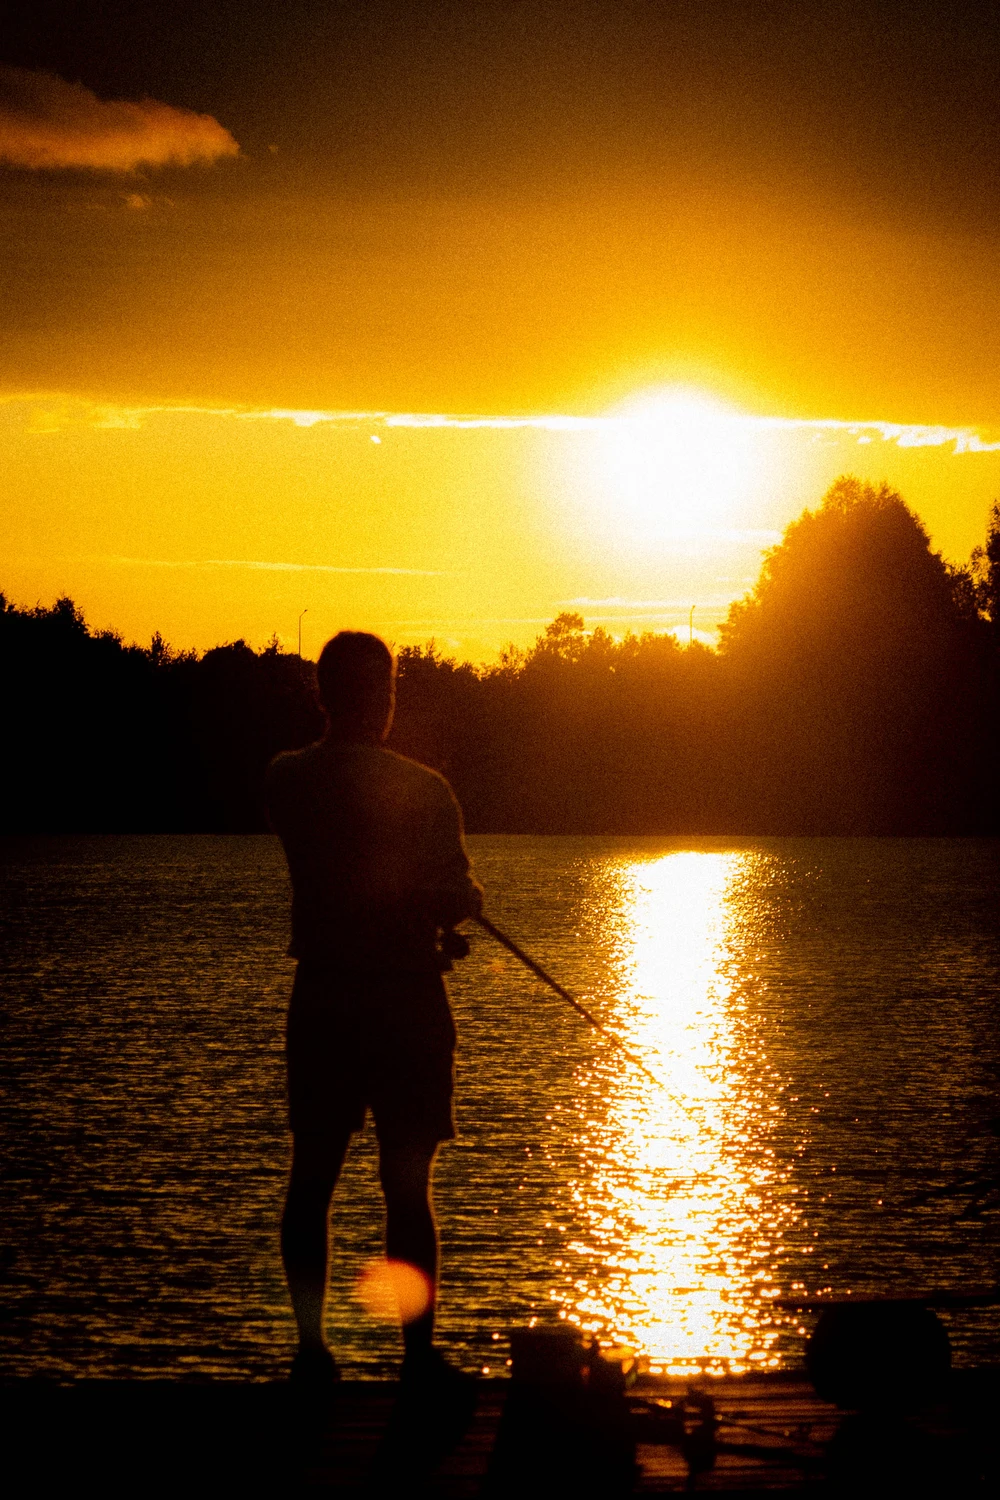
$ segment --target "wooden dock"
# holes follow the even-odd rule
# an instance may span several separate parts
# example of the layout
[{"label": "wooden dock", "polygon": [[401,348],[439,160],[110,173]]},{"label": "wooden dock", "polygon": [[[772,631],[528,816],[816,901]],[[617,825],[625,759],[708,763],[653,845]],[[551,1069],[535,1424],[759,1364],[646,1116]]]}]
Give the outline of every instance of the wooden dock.
[{"label": "wooden dock", "polygon": [[[413,1493],[434,1500],[470,1500],[483,1492],[509,1382],[482,1380],[475,1419],[459,1446],[425,1479],[379,1487],[373,1480],[379,1448],[397,1396],[392,1382],[344,1382],[332,1396],[307,1397],[279,1383],[83,1381],[63,1386],[43,1380],[22,1380],[2,1386],[5,1437],[2,1452],[5,1493],[13,1497],[73,1495],[91,1490],[104,1496],[358,1496]],[[862,1416],[846,1414],[819,1400],[803,1376],[750,1376],[706,1381],[701,1388],[712,1394],[718,1421],[715,1464],[690,1482],[688,1465],[678,1447],[639,1441],[632,1494],[698,1492],[752,1496],[782,1492],[799,1495],[967,1495],[998,1493],[998,1412],[1000,1408],[1000,1370],[955,1373],[946,1399],[922,1409]],[[688,1388],[679,1381],[640,1381],[629,1397],[648,1404],[676,1402]]]}]

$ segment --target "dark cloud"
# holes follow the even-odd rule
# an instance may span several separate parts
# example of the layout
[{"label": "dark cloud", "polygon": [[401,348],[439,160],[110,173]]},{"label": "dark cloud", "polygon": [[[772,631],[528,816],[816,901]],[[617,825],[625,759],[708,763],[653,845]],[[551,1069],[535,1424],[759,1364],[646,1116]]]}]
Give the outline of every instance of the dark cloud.
[{"label": "dark cloud", "polygon": [[169,99],[184,149],[193,151],[195,121],[243,155],[240,172],[176,172],[153,204],[143,184],[95,183],[51,172],[0,172],[0,256],[6,277],[0,364],[7,385],[343,409],[534,411],[596,409],[651,381],[707,381],[733,399],[790,414],[988,423],[999,421],[994,327],[1000,314],[1000,10],[994,0],[581,0],[256,0],[39,0],[9,7],[0,27],[0,57],[101,112],[168,107],[101,104],[101,100]]},{"label": "dark cloud", "polygon": [[224,118],[252,155],[278,143],[282,162],[306,162],[349,186],[483,188],[498,181],[526,196],[625,176],[654,183],[679,163],[808,180],[816,190],[906,205],[926,216],[988,219],[1000,201],[995,164],[1000,152],[1000,11],[993,0],[815,0],[428,0],[367,0],[364,5],[333,4],[330,0],[216,0],[37,0],[5,25],[5,59],[81,79],[102,97],[162,97]]},{"label": "dark cloud", "polygon": [[71,83],[51,73],[0,65],[0,160],[19,167],[40,170],[78,168],[127,173],[140,166],[186,166],[238,155],[239,147],[231,134],[210,115],[198,114],[147,98],[139,101],[103,100],[80,83]]}]

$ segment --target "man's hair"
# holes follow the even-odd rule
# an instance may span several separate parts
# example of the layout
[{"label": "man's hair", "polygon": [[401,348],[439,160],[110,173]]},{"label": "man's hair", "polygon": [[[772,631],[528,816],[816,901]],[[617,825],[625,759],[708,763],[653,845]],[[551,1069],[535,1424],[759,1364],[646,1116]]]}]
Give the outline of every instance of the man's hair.
[{"label": "man's hair", "polygon": [[341,631],[325,644],[316,667],[320,701],[333,722],[348,722],[375,731],[379,730],[392,704],[396,663],[392,652],[379,637],[365,632]]}]

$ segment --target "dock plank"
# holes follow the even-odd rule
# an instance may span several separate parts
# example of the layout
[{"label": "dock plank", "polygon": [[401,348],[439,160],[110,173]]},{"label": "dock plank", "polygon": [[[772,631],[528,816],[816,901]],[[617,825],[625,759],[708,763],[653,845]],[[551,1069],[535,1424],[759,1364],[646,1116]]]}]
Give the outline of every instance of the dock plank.
[{"label": "dock plank", "polygon": [[[96,1488],[105,1496],[252,1495],[357,1498],[371,1493],[371,1468],[397,1399],[392,1382],[344,1382],[332,1396],[306,1397],[282,1383],[85,1381],[62,1385],[40,1379],[4,1382],[2,1392],[5,1436],[0,1466],[5,1492],[19,1500]],[[844,1415],[818,1399],[802,1377],[736,1377],[702,1383],[716,1404],[720,1450],[713,1469],[697,1477],[696,1492],[736,1495],[850,1493],[867,1470],[963,1474],[963,1493],[994,1493],[998,1472],[997,1411],[1000,1407],[1000,1371],[960,1372],[950,1400],[920,1413],[898,1413],[886,1423]],[[483,1380],[475,1419],[462,1442],[417,1491],[428,1500],[471,1500],[481,1492],[509,1384],[503,1380]],[[669,1494],[688,1491],[688,1468],[678,1449],[644,1442],[637,1447],[637,1495]],[[636,1389],[646,1400],[670,1400],[686,1390],[680,1382],[645,1381]],[[831,1454],[837,1487],[830,1488]]]}]

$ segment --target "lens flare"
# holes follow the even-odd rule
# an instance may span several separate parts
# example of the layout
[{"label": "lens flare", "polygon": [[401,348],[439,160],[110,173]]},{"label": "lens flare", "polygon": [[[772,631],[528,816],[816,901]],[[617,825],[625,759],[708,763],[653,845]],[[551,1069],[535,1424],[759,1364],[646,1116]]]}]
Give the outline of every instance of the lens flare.
[{"label": "lens flare", "polygon": [[355,1284],[354,1295],[372,1318],[378,1321],[410,1323],[427,1311],[433,1298],[433,1284],[426,1274],[414,1265],[401,1261],[377,1258],[368,1262]]}]

